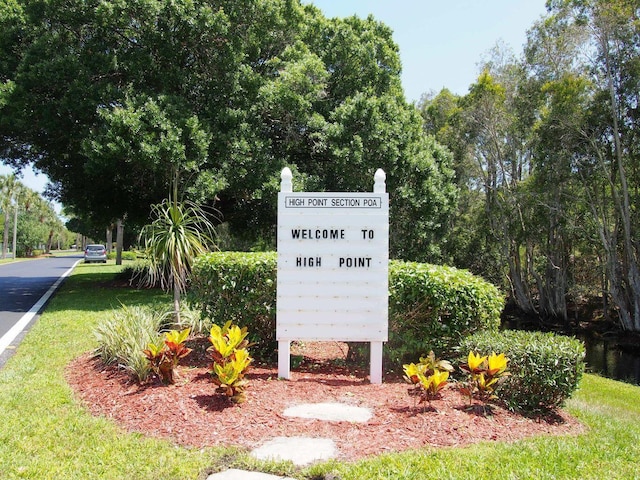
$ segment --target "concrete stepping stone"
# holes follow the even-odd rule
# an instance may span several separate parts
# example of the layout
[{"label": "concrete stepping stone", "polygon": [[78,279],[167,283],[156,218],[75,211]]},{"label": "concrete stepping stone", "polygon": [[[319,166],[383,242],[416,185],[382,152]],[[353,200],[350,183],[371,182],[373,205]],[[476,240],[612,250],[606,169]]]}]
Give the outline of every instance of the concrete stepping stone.
[{"label": "concrete stepping stone", "polygon": [[[279,437],[273,438],[251,452],[252,457],[262,460],[290,461],[296,465],[301,466],[316,462],[330,459],[338,455],[335,443],[332,439],[304,437]],[[287,408],[284,412],[284,416],[332,421],[367,422],[372,416],[372,411],[367,408],[338,403],[325,402],[325,403],[301,404]],[[231,469],[211,475],[206,480],[290,480],[268,474]]]},{"label": "concrete stepping stone", "polygon": [[250,455],[262,460],[291,461],[296,465],[306,465],[316,461],[327,460],[336,456],[336,447],[333,439],[322,438],[300,437],[277,437],[268,441],[261,446],[252,451]]},{"label": "concrete stepping stone", "polygon": [[228,470],[209,475],[206,480],[296,480],[289,477],[283,477],[259,472],[247,471],[236,469],[230,469]]},{"label": "concrete stepping stone", "polygon": [[340,403],[314,403],[312,404],[301,404],[287,408],[284,412],[284,416],[324,420],[329,421],[346,421],[363,423],[368,421],[372,416],[371,410],[367,408],[348,405]]}]

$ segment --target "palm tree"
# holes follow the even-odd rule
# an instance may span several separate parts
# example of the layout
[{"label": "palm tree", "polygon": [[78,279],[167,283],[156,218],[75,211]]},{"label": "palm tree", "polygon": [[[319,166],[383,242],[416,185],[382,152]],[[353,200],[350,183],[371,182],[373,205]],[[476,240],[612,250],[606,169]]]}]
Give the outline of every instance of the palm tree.
[{"label": "palm tree", "polygon": [[149,269],[149,282],[155,284],[158,280],[165,291],[173,290],[174,298],[174,316],[178,323],[180,319],[180,296],[186,289],[188,279],[195,257],[208,251],[208,245],[213,246],[214,227],[204,210],[199,206],[189,201],[179,202],[177,198],[177,186],[174,184],[172,197],[166,199],[161,203],[152,206],[152,223],[143,227],[140,236],[144,243],[147,255],[151,262]]},{"label": "palm tree", "polygon": [[63,232],[64,226],[62,222],[57,215],[53,208],[49,210],[45,219],[45,222],[49,230],[48,236],[46,244],[45,253],[49,254],[52,248],[54,240],[57,235],[58,239]]},{"label": "palm tree", "polygon": [[[21,204],[23,208],[23,213],[32,218],[39,224],[44,224],[48,215],[55,214],[49,202],[43,199],[39,193],[25,187],[18,190],[16,194],[17,202]],[[37,238],[30,238],[30,242],[24,244],[24,255],[31,256],[34,248],[36,248],[44,241],[44,237],[40,236]],[[16,226],[17,224],[17,216],[16,218]],[[17,250],[17,246],[13,248]],[[25,232],[22,233],[24,237]]]},{"label": "palm tree", "polygon": [[[23,186],[17,179],[15,174],[4,176],[0,176],[0,210],[2,210],[4,217],[2,257],[3,259],[7,257],[7,251],[9,239],[10,211],[15,201],[15,207],[17,210],[17,195]],[[16,254],[15,244],[13,248],[14,259]]]}]

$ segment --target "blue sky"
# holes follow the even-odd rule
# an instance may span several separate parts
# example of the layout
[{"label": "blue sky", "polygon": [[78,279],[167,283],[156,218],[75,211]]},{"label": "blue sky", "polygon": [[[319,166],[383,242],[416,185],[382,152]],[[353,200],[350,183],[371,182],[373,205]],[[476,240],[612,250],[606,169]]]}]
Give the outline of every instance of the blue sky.
[{"label": "blue sky", "polygon": [[457,94],[464,95],[478,76],[478,63],[499,40],[510,46],[514,53],[519,55],[526,40],[526,32],[545,12],[545,0],[317,0],[301,0],[306,4],[312,3],[322,11],[326,17],[342,17],[354,15],[364,18],[370,14],[390,27],[394,31],[393,38],[399,46],[403,68],[402,81],[408,101],[418,101],[423,93],[438,91],[445,87]]},{"label": "blue sky", "polygon": [[[43,192],[48,181],[46,175],[42,174],[36,174],[30,167],[23,170],[21,174],[19,174],[19,181],[26,186],[31,189],[41,193]],[[0,163],[0,175],[7,175],[13,173],[13,169]],[[59,211],[59,205],[55,208]]]},{"label": "blue sky", "polygon": [[[301,0],[305,3],[313,3],[328,17],[342,17],[354,15],[364,18],[370,14],[390,27],[394,32],[393,38],[399,46],[403,68],[402,82],[408,101],[418,101],[422,94],[447,88],[457,94],[463,95],[478,76],[478,64],[491,48],[500,40],[510,47],[515,54],[520,54],[526,38],[526,32],[545,12],[545,0],[315,0]],[[28,168],[21,181],[31,189],[42,192],[47,182],[45,175],[37,175]],[[6,174],[12,171],[7,167],[0,165],[0,174]]]}]

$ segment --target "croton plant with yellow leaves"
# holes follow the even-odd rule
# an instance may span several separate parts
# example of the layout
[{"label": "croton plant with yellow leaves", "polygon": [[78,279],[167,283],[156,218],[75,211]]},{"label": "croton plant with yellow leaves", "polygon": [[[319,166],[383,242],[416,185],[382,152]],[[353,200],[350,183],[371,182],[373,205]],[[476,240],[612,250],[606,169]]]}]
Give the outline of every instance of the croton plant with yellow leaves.
[{"label": "croton plant with yellow leaves", "polygon": [[[472,351],[468,355],[466,364],[459,365],[461,369],[468,374],[468,380],[460,390],[468,396],[471,403],[474,396],[485,402],[496,398],[495,390],[503,378],[509,375],[507,369],[508,359],[502,354],[493,353],[484,357]],[[438,360],[431,351],[427,357],[421,357],[418,364],[412,363],[403,365],[404,377],[406,381],[414,385],[414,388],[409,390],[409,394],[420,399],[418,403],[429,402],[437,398],[444,387],[448,384],[449,375],[454,369],[448,360]]]},{"label": "croton plant with yellow leaves", "polygon": [[427,357],[421,357],[418,364],[412,363],[403,365],[406,381],[414,385],[414,388],[409,389],[409,394],[415,398],[419,398],[419,403],[426,402],[430,404],[431,400],[439,397],[441,391],[448,383],[449,374],[453,371],[452,365],[446,360],[438,360],[432,350]]},{"label": "croton plant with yellow leaves", "polygon": [[185,346],[185,342],[189,336],[190,329],[188,328],[181,331],[173,330],[166,332],[163,339],[157,342],[148,344],[148,348],[142,351],[149,362],[152,369],[161,379],[165,385],[175,384],[174,372],[180,360],[188,355],[192,350]]},{"label": "croton plant with yellow leaves", "polygon": [[241,328],[228,321],[224,326],[212,325],[209,339],[212,345],[208,350],[211,354],[213,359],[211,370],[213,381],[218,387],[216,391],[225,395],[234,403],[241,403],[245,401],[245,389],[248,383],[244,377],[252,360],[247,349],[249,343],[246,337],[248,332],[246,327]]},{"label": "croton plant with yellow leaves", "polygon": [[497,398],[494,391],[504,377],[508,376],[507,366],[509,359],[502,354],[490,353],[492,355],[482,356],[470,350],[468,357],[467,362],[459,367],[468,374],[468,380],[466,386],[461,389],[469,398],[470,403],[474,395],[484,402]]}]

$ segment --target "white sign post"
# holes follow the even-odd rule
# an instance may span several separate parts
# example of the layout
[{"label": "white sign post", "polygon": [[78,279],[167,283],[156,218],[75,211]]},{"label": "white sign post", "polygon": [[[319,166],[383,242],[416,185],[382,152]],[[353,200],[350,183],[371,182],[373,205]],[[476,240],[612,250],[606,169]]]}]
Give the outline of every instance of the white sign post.
[{"label": "white sign post", "polygon": [[385,185],[385,173],[380,169],[375,173],[374,193],[332,193],[292,192],[292,174],[289,168],[284,168],[281,175],[281,191],[278,198],[278,247],[276,335],[278,342],[278,374],[280,378],[290,379],[290,342],[294,340],[371,342],[370,383],[382,383],[382,345],[388,338],[388,228],[389,201]]}]

